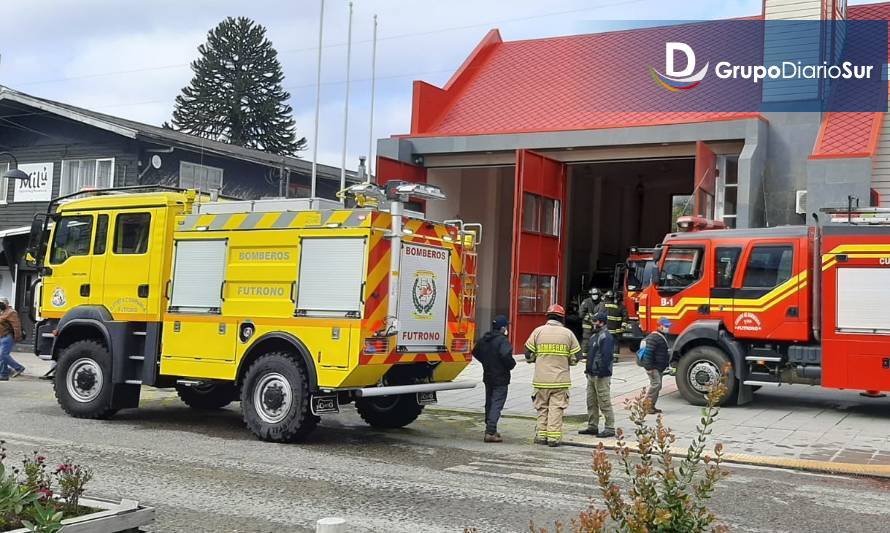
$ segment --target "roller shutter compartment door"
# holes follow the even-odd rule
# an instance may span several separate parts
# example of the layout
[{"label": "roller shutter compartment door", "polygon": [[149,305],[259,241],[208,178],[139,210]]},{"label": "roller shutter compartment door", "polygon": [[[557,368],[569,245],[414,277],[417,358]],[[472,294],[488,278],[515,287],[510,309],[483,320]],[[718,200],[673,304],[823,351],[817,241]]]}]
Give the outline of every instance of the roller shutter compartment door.
[{"label": "roller shutter compartment door", "polygon": [[359,317],[362,306],[362,288],[364,280],[366,251],[366,238],[302,238],[297,293],[297,314],[305,316],[324,316]]},{"label": "roller shutter compartment door", "polygon": [[175,258],[170,306],[171,311],[190,312],[220,313],[223,299],[222,295],[227,255],[227,240],[221,240],[181,240],[176,242]]}]

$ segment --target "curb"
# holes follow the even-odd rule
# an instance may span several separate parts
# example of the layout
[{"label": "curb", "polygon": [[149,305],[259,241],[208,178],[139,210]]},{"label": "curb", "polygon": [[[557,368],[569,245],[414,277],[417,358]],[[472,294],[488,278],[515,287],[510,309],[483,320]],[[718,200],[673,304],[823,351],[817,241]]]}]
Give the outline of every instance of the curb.
[{"label": "curb", "polygon": [[[890,465],[871,465],[855,463],[847,463],[802,459],[790,457],[782,457],[732,453],[724,453],[722,463],[771,467],[794,470],[835,474],[844,474],[880,478],[890,478]],[[566,446],[595,449],[601,442],[606,450],[617,450],[617,439],[604,439],[604,440],[590,443],[570,440],[563,440],[562,444]],[[635,442],[627,441],[627,447],[632,453],[639,454]],[[686,449],[682,451],[670,451],[673,457],[682,458],[686,456]]]}]

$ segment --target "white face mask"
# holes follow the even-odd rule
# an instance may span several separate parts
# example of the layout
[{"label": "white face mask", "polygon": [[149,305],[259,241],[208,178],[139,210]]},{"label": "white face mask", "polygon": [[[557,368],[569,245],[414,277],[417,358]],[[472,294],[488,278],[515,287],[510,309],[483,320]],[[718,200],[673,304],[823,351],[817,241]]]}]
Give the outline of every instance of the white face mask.
[{"label": "white face mask", "polygon": [[504,335],[507,336],[509,335],[509,330],[508,328],[504,328]]}]

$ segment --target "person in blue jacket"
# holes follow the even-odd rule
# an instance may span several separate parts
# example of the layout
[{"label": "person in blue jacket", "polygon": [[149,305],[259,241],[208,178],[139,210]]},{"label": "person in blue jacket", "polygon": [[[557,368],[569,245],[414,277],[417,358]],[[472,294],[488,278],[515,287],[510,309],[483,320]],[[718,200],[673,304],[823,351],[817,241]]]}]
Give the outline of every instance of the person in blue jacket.
[{"label": "person in blue jacket", "polygon": [[638,354],[639,365],[645,369],[650,381],[646,396],[648,404],[648,414],[658,414],[662,412],[656,405],[662,386],[662,377],[670,362],[669,345],[667,337],[672,322],[664,316],[658,320],[658,327],[656,331],[648,335],[644,340]]}]

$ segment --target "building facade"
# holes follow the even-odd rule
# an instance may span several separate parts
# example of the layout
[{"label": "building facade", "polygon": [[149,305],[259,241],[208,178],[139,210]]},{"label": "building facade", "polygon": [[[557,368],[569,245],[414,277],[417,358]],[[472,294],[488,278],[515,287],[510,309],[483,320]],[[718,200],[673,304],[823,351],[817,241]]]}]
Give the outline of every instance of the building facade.
[{"label": "building facade", "polygon": [[[414,81],[411,132],[378,141],[378,180],[403,179],[437,184],[450,196],[447,201],[427,204],[427,214],[440,220],[457,218],[485,224],[485,241],[480,250],[479,323],[485,325],[496,314],[509,313],[516,345],[540,322],[549,303],[567,303],[593,286],[607,288],[615,265],[624,261],[631,246],[654,246],[661,241],[679,215],[694,214],[740,228],[806,223],[808,216],[824,207],[844,206],[850,196],[864,204],[890,206],[890,133],[885,126],[887,113],[749,112],[596,112],[580,94],[601,99],[617,89],[604,80],[595,59],[604,48],[632,50],[644,29],[616,32],[505,42],[496,29],[487,34],[445,86],[440,88],[421,81]],[[769,20],[890,20],[890,3],[846,7],[844,0],[765,0],[762,14],[751,18]]]},{"label": "building facade", "polygon": [[[223,195],[247,199],[287,195],[291,197],[310,196],[311,163],[297,158],[280,156],[196,137],[32,96],[6,88],[0,88],[0,153],[0,172],[7,170],[15,157],[18,167],[32,177],[29,181],[7,182],[0,178],[0,295],[10,298],[27,323],[33,300],[32,288],[38,274],[23,262],[30,224],[35,214],[45,212],[51,199],[91,188],[162,185],[210,191],[217,188]],[[340,168],[318,165],[317,196],[334,199],[340,185]],[[351,171],[346,178],[352,182],[356,177]]]}]

